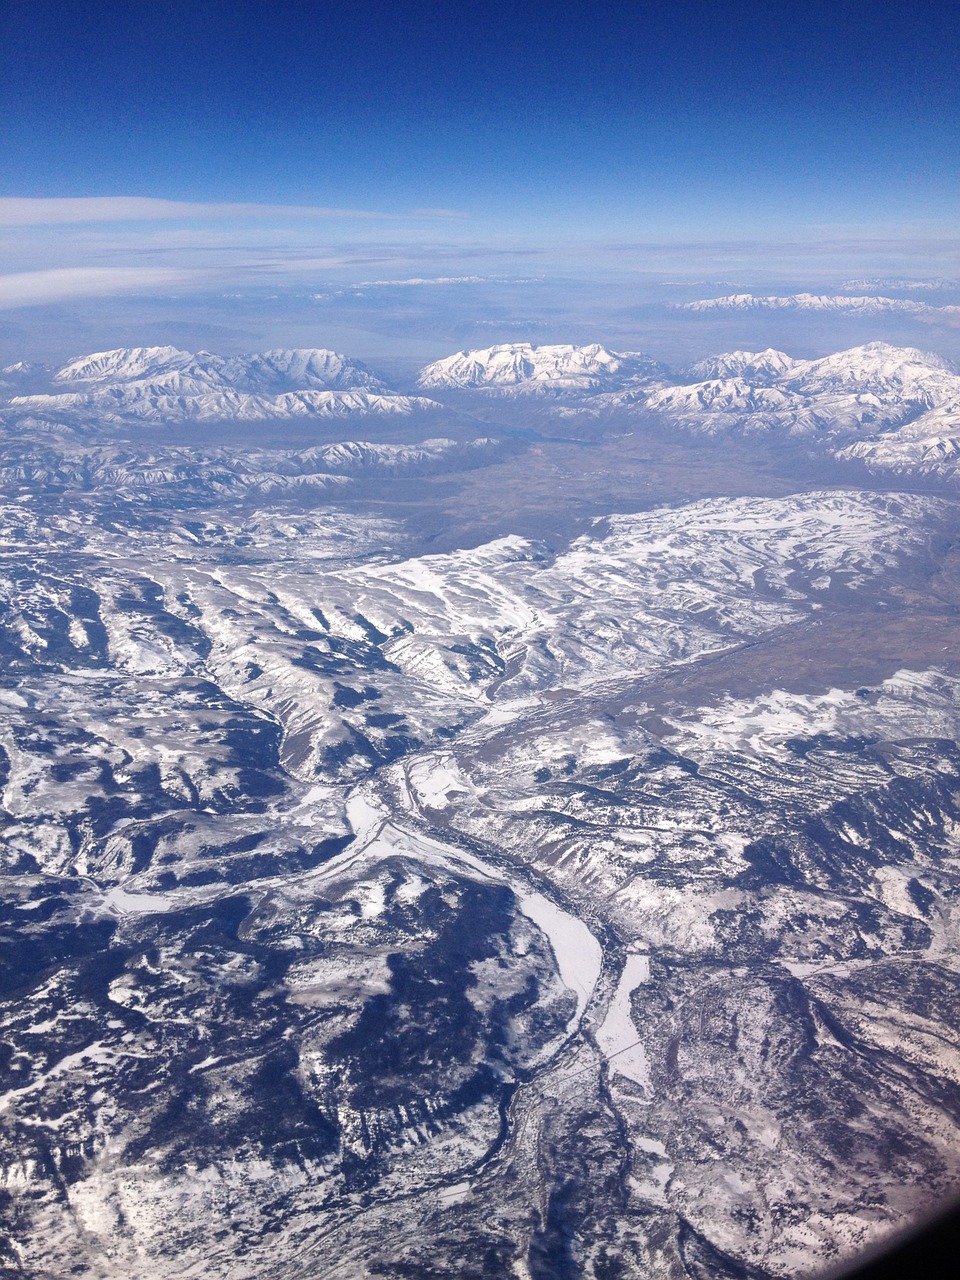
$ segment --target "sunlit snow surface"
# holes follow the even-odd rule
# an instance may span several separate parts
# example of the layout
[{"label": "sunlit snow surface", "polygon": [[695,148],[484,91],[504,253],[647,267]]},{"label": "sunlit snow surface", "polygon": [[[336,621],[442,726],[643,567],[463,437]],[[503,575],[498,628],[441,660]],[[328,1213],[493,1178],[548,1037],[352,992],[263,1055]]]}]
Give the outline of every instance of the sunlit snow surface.
[{"label": "sunlit snow surface", "polygon": [[[12,440],[0,517],[3,922],[0,936],[3,1269],[35,1276],[285,1276],[748,1277],[804,1275],[896,1226],[960,1184],[960,881],[960,671],[956,664],[956,504],[949,490],[901,493],[830,482],[722,496],[597,511],[549,538],[502,528],[455,537],[436,549],[431,504],[473,475],[525,497],[525,444],[505,451],[495,426],[384,439],[344,440],[220,449],[114,439],[117,421],[162,413],[166,396],[222,396],[391,395],[368,369],[322,349],[230,358],[143,347],[73,361],[7,413]],[[554,404],[592,421],[616,396],[691,436],[742,415],[836,410],[826,437],[874,401],[878,422],[947,412],[957,375],[919,353],[865,348],[816,362],[742,350],[700,362],[688,383],[632,353],[516,344],[441,360],[421,380],[506,404]],[[105,393],[120,408],[90,436]]]}]

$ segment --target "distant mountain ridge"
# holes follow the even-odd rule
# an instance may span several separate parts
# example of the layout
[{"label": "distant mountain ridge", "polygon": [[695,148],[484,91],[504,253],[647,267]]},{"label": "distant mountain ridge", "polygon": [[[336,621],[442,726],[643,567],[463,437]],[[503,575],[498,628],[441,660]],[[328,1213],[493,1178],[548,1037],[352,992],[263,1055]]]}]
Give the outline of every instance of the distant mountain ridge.
[{"label": "distant mountain ridge", "polygon": [[[424,366],[416,379],[420,390],[450,394],[544,399],[544,409],[561,421],[647,415],[675,430],[702,435],[753,434],[808,438],[829,455],[904,474],[930,474],[960,482],[960,374],[948,361],[919,349],[874,342],[805,361],[773,348],[718,353],[675,371],[642,352],[617,352],[597,343],[584,345],[517,342],[460,351]],[[431,396],[399,394],[362,363],[324,348],[277,349],[253,355],[228,356],[157,346],[114,349],[79,357],[53,371],[21,362],[0,371],[7,399],[0,402],[0,422],[28,437],[63,429],[83,432],[125,424],[331,420],[437,412],[443,407]],[[821,300],[811,295],[771,300],[737,294],[714,303],[746,305]]]},{"label": "distant mountain ridge", "polygon": [[367,414],[404,414],[437,407],[425,398],[398,395],[360,362],[323,348],[276,349],[257,354],[224,357],[207,352],[191,353],[172,346],[117,348],[80,357],[55,370],[50,379],[52,391],[11,397],[6,406],[15,412],[63,416],[73,421],[155,420],[159,421],[270,420],[307,417],[334,418]]},{"label": "distant mountain ridge", "polygon": [[[555,412],[564,418],[646,413],[681,431],[704,435],[763,433],[814,439],[822,450],[842,460],[855,459],[874,469],[939,476],[960,483],[960,373],[947,360],[916,348],[872,342],[821,357],[801,361],[771,347],[758,352],[738,350],[707,357],[676,373],[642,353],[615,353],[602,346],[541,346],[519,343],[462,351],[427,366],[419,377],[421,387],[506,396],[549,395],[557,400]],[[818,306],[824,300],[802,294],[796,299],[755,299],[749,294],[715,302],[746,307],[770,302]]]},{"label": "distant mountain ridge", "polygon": [[184,380],[211,391],[228,388],[254,393],[311,390],[367,390],[386,392],[388,387],[363,364],[332,351],[320,348],[276,349],[253,355],[225,357],[206,352],[192,353],[170,346],[116,349],[84,356],[65,365],[53,374],[55,383],[167,383],[172,387]]},{"label": "distant mountain ridge", "polygon": [[923,279],[915,279],[898,277],[846,279],[841,286],[842,291],[862,293],[878,290],[891,290],[901,292],[943,292],[960,289],[960,280],[942,277]]},{"label": "distant mountain ridge", "polygon": [[[877,341],[818,359],[794,362],[780,353],[733,353],[697,363],[689,372],[714,375],[683,386],[666,386],[649,391],[644,406],[684,430],[702,434],[761,432],[817,437],[832,455],[842,460],[858,460],[870,468],[906,474],[929,474],[960,482],[960,375],[948,361],[914,348],[901,348]],[[608,409],[617,408],[617,396],[596,398]]]},{"label": "distant mountain ridge", "polygon": [[960,318],[960,307],[951,305],[937,306],[915,300],[869,295],[820,295],[802,292],[791,295],[776,295],[760,296],[749,293],[740,293],[674,304],[674,310],[703,313],[712,312],[789,311],[828,312],[867,315],[898,313],[921,319],[939,319],[954,323]]}]

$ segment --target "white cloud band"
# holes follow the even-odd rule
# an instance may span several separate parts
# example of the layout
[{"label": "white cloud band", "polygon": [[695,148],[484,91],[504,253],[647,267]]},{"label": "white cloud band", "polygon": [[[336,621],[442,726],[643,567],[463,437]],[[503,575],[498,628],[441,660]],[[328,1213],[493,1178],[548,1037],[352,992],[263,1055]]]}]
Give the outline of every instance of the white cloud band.
[{"label": "white cloud band", "polygon": [[55,302],[84,297],[110,296],[125,293],[151,292],[186,285],[194,285],[207,273],[164,268],[121,267],[117,268],[68,268],[0,275],[0,310]]},{"label": "white cloud band", "polygon": [[130,196],[93,197],[42,198],[0,197],[0,225],[15,226],[61,225],[82,223],[241,218],[313,220],[318,219],[368,220],[441,219],[461,219],[468,216],[460,211],[441,209],[414,209],[405,214],[343,208],[251,203],[205,203]]}]

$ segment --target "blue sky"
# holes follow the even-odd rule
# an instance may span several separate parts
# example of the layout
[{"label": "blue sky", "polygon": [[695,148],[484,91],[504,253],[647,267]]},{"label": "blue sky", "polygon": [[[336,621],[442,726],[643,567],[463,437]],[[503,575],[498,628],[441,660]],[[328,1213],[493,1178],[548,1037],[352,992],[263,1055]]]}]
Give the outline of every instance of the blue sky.
[{"label": "blue sky", "polygon": [[[29,272],[43,297],[61,287],[83,291],[81,272],[99,272],[100,289],[133,288],[136,269],[157,284],[344,270],[371,261],[497,266],[500,254],[548,249],[550,264],[600,272],[622,259],[642,267],[646,245],[748,243],[797,246],[801,260],[815,263],[817,243],[850,245],[852,270],[865,243],[900,245],[920,274],[945,271],[956,258],[960,89],[957,9],[948,3],[757,3],[615,4],[557,0],[552,5],[352,0],[342,4],[169,2],[80,4],[73,0],[6,0],[0,35],[3,175],[0,179],[0,272],[23,277],[10,296],[29,293]],[[123,204],[129,196],[177,205]]]}]

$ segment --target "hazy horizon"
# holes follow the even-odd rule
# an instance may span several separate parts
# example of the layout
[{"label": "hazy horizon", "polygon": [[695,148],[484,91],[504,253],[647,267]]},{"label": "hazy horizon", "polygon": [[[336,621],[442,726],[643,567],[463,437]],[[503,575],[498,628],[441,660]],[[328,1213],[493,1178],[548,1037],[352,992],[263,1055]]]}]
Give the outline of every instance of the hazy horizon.
[{"label": "hazy horizon", "polygon": [[957,31],[943,7],[814,3],[775,16],[756,3],[622,9],[573,2],[521,13],[503,3],[484,6],[482,21],[435,3],[353,4],[348,11],[278,7],[173,4],[155,12],[122,2],[93,14],[86,6],[14,1],[3,29],[4,175],[0,189],[0,323],[35,305],[79,311],[89,298],[165,299],[184,308],[249,289],[327,291],[371,280],[474,276],[557,280],[648,289],[662,281],[730,280],[754,288],[787,280],[814,292],[854,276],[960,277],[960,185],[955,157]]}]

